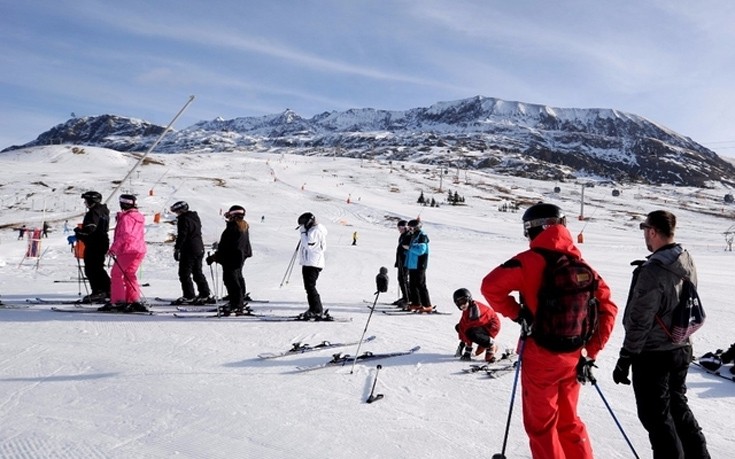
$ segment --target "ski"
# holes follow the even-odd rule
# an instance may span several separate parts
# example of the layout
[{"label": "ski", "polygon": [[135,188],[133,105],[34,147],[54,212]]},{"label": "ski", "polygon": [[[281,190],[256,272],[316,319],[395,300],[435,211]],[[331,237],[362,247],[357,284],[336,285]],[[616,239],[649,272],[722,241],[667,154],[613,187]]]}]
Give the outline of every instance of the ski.
[{"label": "ski", "polygon": [[336,317],[329,315],[329,310],[327,309],[321,317],[309,319],[304,319],[301,314],[294,316],[264,315],[257,315],[258,319],[273,322],[347,322],[352,322],[352,317]]},{"label": "ski", "polygon": [[228,315],[218,314],[216,310],[212,312],[194,311],[195,312],[187,311],[181,311],[173,313],[173,316],[177,318],[190,319],[256,319],[262,316],[252,313],[246,313],[236,314],[232,313]]},{"label": "ski", "polygon": [[368,360],[374,360],[383,359],[401,356],[410,355],[416,352],[420,349],[420,345],[409,350],[397,352],[383,353],[378,353],[366,352],[356,357],[340,353],[334,354],[332,360],[317,365],[296,367],[296,372],[306,372],[324,368],[342,366],[352,363],[356,361],[360,362]]},{"label": "ski", "polygon": [[437,309],[434,309],[430,312],[408,311],[399,309],[395,310],[381,310],[382,313],[388,315],[401,315],[405,316],[426,315],[426,316],[433,315],[451,315],[451,313],[438,311]]},{"label": "ski", "polygon": [[[385,308],[390,309],[400,308],[400,306],[396,304],[387,302],[377,302],[376,304],[376,308],[380,308],[381,307]],[[362,301],[370,306],[371,308],[374,302],[373,300],[369,300],[363,299]]]},{"label": "ski", "polygon": [[724,374],[719,370],[711,370],[701,365],[698,361],[694,360],[691,363],[698,368],[708,374],[719,377],[723,379],[728,380],[735,383],[735,375],[728,375]]},{"label": "ski", "polygon": [[[198,303],[191,303],[175,304],[177,299],[178,298],[171,298],[155,297],[154,300],[161,303],[166,303],[169,305],[192,306],[200,306],[205,307],[210,306],[215,303],[204,303],[206,304]],[[271,300],[261,300],[263,299],[255,300],[251,299],[243,301],[246,303],[269,303]],[[217,299],[217,303],[223,300],[221,299]]]},{"label": "ski", "polygon": [[51,307],[51,311],[67,313],[93,313],[98,314],[131,315],[141,315],[150,316],[162,314],[153,311],[149,311],[145,312],[141,311],[123,311],[119,310],[105,311],[100,311],[96,308],[83,307],[71,308],[55,307]]},{"label": "ski", "polygon": [[21,304],[19,303],[7,303],[4,302],[0,303],[0,309],[27,309],[31,307],[31,305],[26,303]]},{"label": "ski", "polygon": [[517,360],[516,354],[510,350],[506,350],[496,361],[474,364],[470,364],[469,367],[461,369],[465,373],[474,373],[491,371],[497,369],[503,369],[509,365],[514,365]]},{"label": "ski", "polygon": [[[32,299],[26,299],[26,302],[32,304],[43,304],[66,305],[77,305],[75,304],[81,305],[85,304],[90,305],[94,303],[83,303],[81,299],[74,300],[58,299],[46,299],[37,297]],[[101,306],[104,303],[100,303]]]},{"label": "ski", "polygon": [[[356,345],[360,343],[360,341],[346,342],[341,342],[335,343],[327,341],[324,341],[319,344],[315,345],[304,344],[300,342],[293,343],[292,348],[286,351],[272,353],[264,353],[258,354],[258,357],[262,359],[270,359],[309,352],[345,346]],[[370,336],[361,341],[364,343],[374,340],[377,336]]]}]

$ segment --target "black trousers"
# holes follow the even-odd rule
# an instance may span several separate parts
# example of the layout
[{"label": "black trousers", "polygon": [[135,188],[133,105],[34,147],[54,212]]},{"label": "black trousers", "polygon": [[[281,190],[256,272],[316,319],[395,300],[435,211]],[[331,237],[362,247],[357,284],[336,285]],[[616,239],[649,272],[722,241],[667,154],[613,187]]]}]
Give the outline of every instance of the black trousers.
[{"label": "black trousers", "polygon": [[89,282],[91,293],[110,293],[111,285],[110,278],[105,268],[105,257],[108,250],[106,247],[98,247],[87,245],[84,251],[84,273]]},{"label": "black trousers", "polygon": [[321,268],[309,266],[302,266],[302,274],[304,286],[307,294],[307,300],[309,307],[309,311],[318,314],[323,314],[323,308],[320,297],[316,287],[316,284]]},{"label": "black trousers", "polygon": [[233,307],[238,308],[244,306],[244,289],[245,291],[244,280],[242,274],[242,266],[222,266],[222,279],[228,294],[228,303]]},{"label": "black trousers", "polygon": [[491,348],[493,341],[487,329],[483,327],[473,327],[468,329],[465,334],[473,343],[477,344],[482,347],[487,348]]},{"label": "black trousers", "polygon": [[210,290],[205,276],[202,269],[202,263],[204,254],[195,254],[181,253],[179,261],[178,275],[182,288],[182,293],[185,298],[193,298],[197,296],[194,289],[194,282],[201,297],[210,297]]},{"label": "black trousers", "polygon": [[397,279],[401,294],[401,299],[408,303],[409,300],[408,277],[408,269],[404,266],[397,266]]},{"label": "black trousers", "polygon": [[633,359],[632,366],[632,383],[637,405],[638,416],[644,428],[648,431],[654,459],[706,459],[710,458],[706,445],[706,440],[698,423],[688,405],[686,394],[686,378],[692,354],[691,346],[668,351],[644,352]]},{"label": "black trousers", "polygon": [[409,277],[409,299],[411,305],[432,306],[428,290],[426,286],[426,274],[424,269],[408,269]]}]

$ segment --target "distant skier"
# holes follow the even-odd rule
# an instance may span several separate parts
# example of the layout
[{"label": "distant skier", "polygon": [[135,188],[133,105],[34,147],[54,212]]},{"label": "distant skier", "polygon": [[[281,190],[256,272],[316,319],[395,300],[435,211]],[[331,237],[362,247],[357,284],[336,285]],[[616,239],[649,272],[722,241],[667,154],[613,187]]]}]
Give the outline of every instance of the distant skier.
[{"label": "distant skier", "polygon": [[299,254],[302,271],[303,284],[307,294],[307,299],[309,306],[308,310],[299,315],[302,320],[319,320],[326,319],[321,300],[316,284],[320,273],[325,266],[325,258],[327,229],[323,225],[318,223],[314,215],[309,211],[299,216],[298,221],[300,236]]},{"label": "distant skier", "polygon": [[[213,304],[216,300],[210,296],[210,291],[206,277],[202,270],[202,266],[204,255],[204,246],[201,231],[201,222],[197,212],[190,210],[188,203],[179,200],[171,206],[170,211],[177,215],[177,234],[174,249],[174,259],[179,263],[178,274],[182,289],[182,296],[172,303],[177,304]],[[199,293],[195,295],[194,282]]]},{"label": "distant skier", "polygon": [[18,228],[19,236],[18,235],[18,240],[23,240],[26,232],[26,225],[21,226],[23,227]]},{"label": "distant skier", "polygon": [[352,235],[352,244],[350,244],[354,246],[357,245],[358,234],[357,231],[354,231]]},{"label": "distant skier", "polygon": [[128,312],[147,312],[146,306],[140,302],[141,290],[137,277],[137,271],[146,254],[145,233],[145,218],[138,210],[136,197],[129,194],[121,194],[119,200],[121,211],[117,213],[113,242],[108,252],[114,261],[111,273],[111,293],[110,302],[100,308],[101,311],[122,310]]},{"label": "distant skier", "polygon": [[81,195],[87,209],[80,227],[74,227],[75,238],[84,244],[83,258],[84,262],[84,273],[89,282],[91,293],[81,300],[86,303],[104,303],[110,296],[111,283],[110,278],[105,268],[105,259],[110,243],[108,234],[110,217],[108,207],[102,202],[102,195],[96,191],[87,191]]},{"label": "distant skier", "polygon": [[241,314],[248,310],[244,301],[245,291],[245,282],[242,274],[242,270],[245,260],[253,255],[249,237],[249,225],[244,219],[246,212],[242,206],[234,205],[223,215],[227,221],[225,229],[222,233],[215,253],[205,258],[208,266],[215,262],[222,266],[222,279],[227,290],[228,303],[220,309],[225,315],[236,314]]}]

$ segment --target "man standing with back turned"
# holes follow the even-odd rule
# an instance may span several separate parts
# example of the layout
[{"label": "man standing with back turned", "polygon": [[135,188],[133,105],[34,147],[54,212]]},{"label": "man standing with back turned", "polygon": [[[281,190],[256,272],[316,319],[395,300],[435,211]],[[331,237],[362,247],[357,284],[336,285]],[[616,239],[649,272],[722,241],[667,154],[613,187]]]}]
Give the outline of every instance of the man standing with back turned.
[{"label": "man standing with back turned", "polygon": [[697,281],[696,267],[689,253],[673,240],[677,218],[669,211],[657,210],[648,214],[646,220],[640,224],[647,249],[652,252],[647,261],[633,262],[637,267],[634,271],[623,319],[626,334],[613,375],[615,383],[631,384],[628,378],[629,371],[632,366],[632,380],[639,420],[648,432],[654,459],[710,459],[703,433],[688,405],[686,395],[686,378],[692,355],[692,348],[689,339],[681,343],[672,342],[663,324],[671,322],[671,313],[678,303],[684,277],[696,285]]},{"label": "man standing with back turned", "polygon": [[[523,420],[533,459],[594,459],[587,428],[576,412],[582,382],[595,382],[592,371],[595,359],[609,338],[615,321],[617,307],[611,300],[609,287],[598,274],[589,268],[585,268],[585,280],[593,282],[588,293],[596,299],[597,326],[583,345],[569,350],[552,350],[541,332],[548,329],[548,321],[544,320],[540,305],[547,306],[549,298],[558,298],[560,291],[548,291],[548,298],[542,298],[538,291],[544,286],[545,269],[548,263],[563,257],[581,263],[581,252],[574,244],[570,233],[566,227],[566,219],[560,208],[553,204],[539,203],[530,207],[523,215],[524,234],[529,240],[530,249],[520,253],[493,270],[482,281],[481,292],[495,311],[521,324],[526,338],[521,344],[521,372]],[[519,292],[520,302],[512,295]]]}]

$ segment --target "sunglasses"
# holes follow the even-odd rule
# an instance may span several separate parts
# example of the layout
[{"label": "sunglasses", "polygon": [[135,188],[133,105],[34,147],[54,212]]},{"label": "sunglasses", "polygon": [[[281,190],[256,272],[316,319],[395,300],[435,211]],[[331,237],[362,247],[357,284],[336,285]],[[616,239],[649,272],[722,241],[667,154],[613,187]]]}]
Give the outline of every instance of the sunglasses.
[{"label": "sunglasses", "polygon": [[644,222],[642,222],[641,224],[640,222],[639,228],[642,230],[653,228],[654,227]]}]

